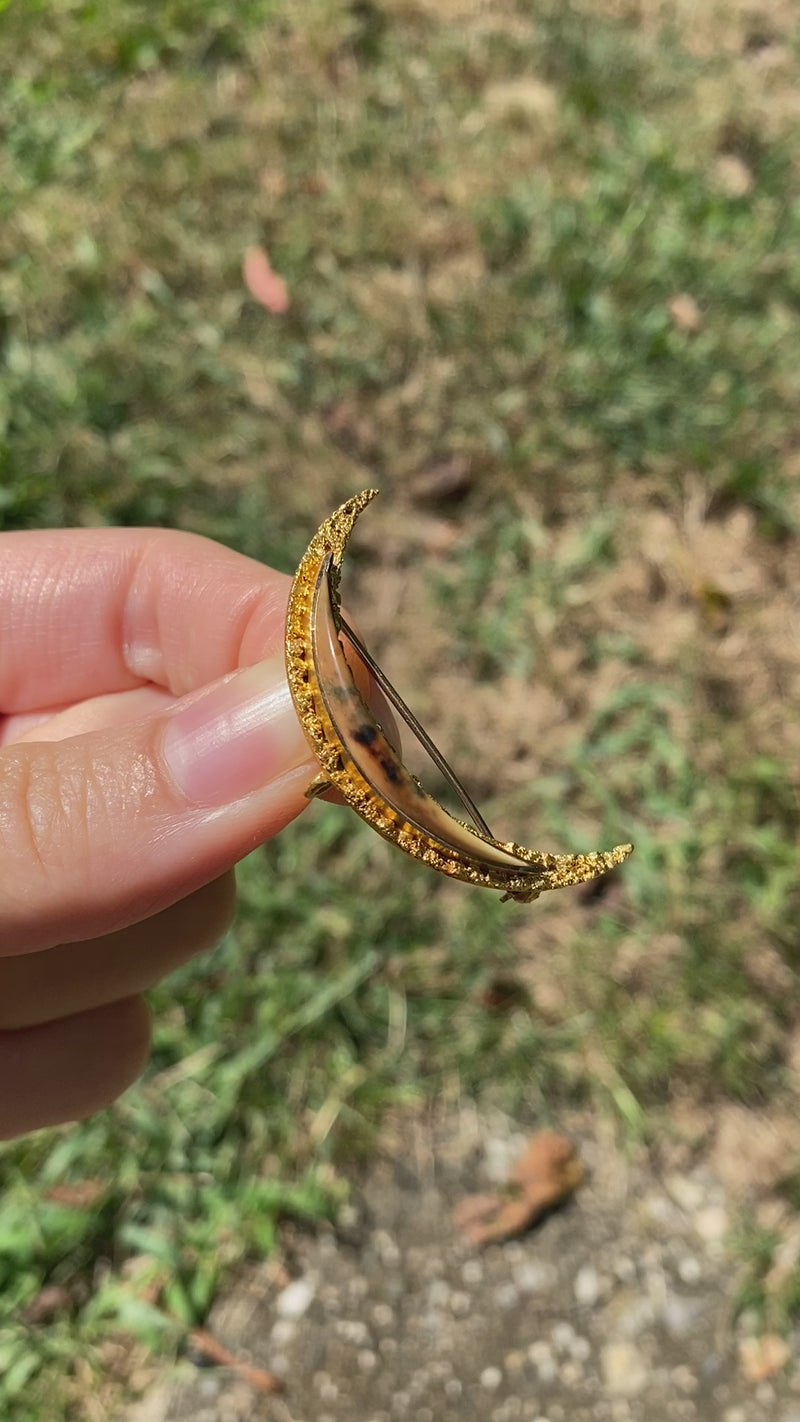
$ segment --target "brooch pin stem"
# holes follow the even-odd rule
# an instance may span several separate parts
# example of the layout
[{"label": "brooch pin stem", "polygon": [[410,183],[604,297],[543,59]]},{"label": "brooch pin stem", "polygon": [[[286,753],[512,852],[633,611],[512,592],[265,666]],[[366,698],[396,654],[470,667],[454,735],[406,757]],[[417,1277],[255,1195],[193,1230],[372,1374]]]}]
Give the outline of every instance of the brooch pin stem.
[{"label": "brooch pin stem", "polygon": [[[540,852],[493,838],[489,827],[451,767],[341,613],[339,591],[341,564],[354,523],[378,491],[370,488],[346,502],[321,525],[300,562],[291,588],[286,627],[286,667],[295,708],[322,770],[306,791],[314,796],[334,787],[366,822],[391,843],[440,872],[472,884],[504,891],[504,897],[528,903],[547,890],[592,880],[624,861],[633,848],[629,843],[604,852],[564,855]],[[416,737],[461,802],[474,825],[455,819],[410,773],[358,689],[341,638],[345,635],[388,701]]]}]

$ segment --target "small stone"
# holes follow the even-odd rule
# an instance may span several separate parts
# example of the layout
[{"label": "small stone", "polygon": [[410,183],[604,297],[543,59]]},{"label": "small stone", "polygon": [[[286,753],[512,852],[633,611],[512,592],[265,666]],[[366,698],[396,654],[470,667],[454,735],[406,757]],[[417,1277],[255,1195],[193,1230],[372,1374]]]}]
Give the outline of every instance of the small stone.
[{"label": "small stone", "polygon": [[663,1308],[662,1317],[664,1325],[670,1335],[674,1338],[686,1337],[694,1328],[703,1308],[701,1301],[696,1299],[687,1299],[673,1293],[668,1298]]},{"label": "small stone", "polygon": [[496,1287],[494,1291],[494,1300],[497,1308],[503,1311],[509,1311],[516,1308],[519,1303],[519,1293],[517,1288],[512,1282],[506,1282]]},{"label": "small stone", "polygon": [[279,1318],[272,1327],[270,1334],[270,1340],[274,1348],[285,1349],[297,1334],[297,1321],[292,1318]]},{"label": "small stone", "polygon": [[637,1396],[646,1386],[648,1378],[648,1371],[645,1359],[639,1349],[631,1342],[620,1340],[606,1345],[601,1352],[601,1368],[606,1385],[609,1391],[623,1397]]},{"label": "small stone", "polygon": [[616,1332],[628,1338],[636,1337],[654,1322],[656,1312],[653,1300],[629,1289],[620,1293],[615,1301],[614,1316],[616,1323]]},{"label": "small stone", "polygon": [[663,1226],[668,1226],[670,1222],[675,1216],[675,1204],[660,1193],[651,1193],[642,1201],[641,1210],[648,1220]]},{"label": "small stone", "polygon": [[372,1319],[376,1327],[381,1328],[389,1328],[394,1324],[395,1318],[394,1310],[387,1303],[377,1303],[372,1310]]},{"label": "small stone", "polygon": [[525,1355],[521,1350],[512,1350],[505,1355],[504,1360],[504,1367],[507,1372],[513,1375],[521,1373],[524,1369],[526,1360]]},{"label": "small stone", "polygon": [[697,1391],[698,1385],[698,1380],[690,1368],[686,1364],[676,1366],[671,1372],[670,1377],[672,1382],[677,1391],[687,1394]]},{"label": "small stone", "polygon": [[708,1243],[719,1243],[727,1234],[729,1226],[727,1213],[722,1206],[710,1206],[696,1213],[694,1224],[698,1235]]},{"label": "small stone", "polygon": [[393,1238],[386,1231],[378,1230],[373,1238],[373,1242],[383,1265],[387,1267],[392,1267],[398,1264],[401,1256],[399,1248]]},{"label": "small stone", "polygon": [[522,1135],[511,1138],[505,1137],[490,1137],[485,1144],[485,1168],[487,1177],[494,1185],[505,1185],[515,1161],[525,1148],[526,1142]]},{"label": "small stone", "polygon": [[678,1262],[678,1273],[681,1281],[687,1284],[695,1284],[700,1280],[702,1272],[701,1264],[695,1256],[691,1255],[686,1255]]},{"label": "small stone", "polygon": [[692,1215],[699,1211],[704,1203],[706,1198],[704,1189],[696,1180],[680,1175],[671,1175],[666,1182],[667,1190],[677,1205],[687,1214]]},{"label": "small stone", "polygon": [[551,1339],[554,1346],[558,1351],[568,1351],[573,1341],[575,1334],[572,1325],[565,1321],[555,1323],[551,1331]]},{"label": "small stone", "polygon": [[521,1293],[536,1293],[545,1291],[550,1285],[552,1281],[550,1273],[545,1266],[533,1261],[523,1261],[513,1271],[514,1284]]},{"label": "small stone", "polygon": [[461,1290],[453,1290],[450,1295],[449,1300],[450,1310],[455,1317],[464,1317],[469,1314],[472,1306],[472,1296],[465,1291]]},{"label": "small stone", "polygon": [[576,1336],[571,1343],[569,1351],[572,1358],[579,1362],[583,1362],[587,1361],[591,1353],[591,1345],[588,1338],[581,1336]]},{"label": "small stone", "polygon": [[420,1399],[424,1397],[429,1391],[431,1379],[427,1368],[418,1368],[413,1373],[410,1380],[410,1391],[413,1398]]},{"label": "small stone", "polygon": [[557,1365],[549,1344],[543,1340],[539,1340],[528,1348],[528,1358],[535,1368],[540,1381],[545,1384],[553,1381],[557,1375]]},{"label": "small stone", "polygon": [[453,1362],[449,1359],[439,1358],[430,1365],[430,1374],[432,1378],[442,1380],[452,1375],[453,1371]]},{"label": "small stone", "polygon": [[491,1422],[516,1422],[522,1415],[522,1402],[520,1398],[515,1396],[507,1399],[492,1411],[491,1416]]},{"label": "small stone", "polygon": [[484,1274],[483,1263],[479,1258],[468,1259],[463,1265],[461,1272],[462,1280],[465,1285],[469,1287],[474,1287],[478,1285],[482,1282]]},{"label": "small stone", "polygon": [[617,1278],[622,1283],[629,1284],[636,1278],[636,1266],[633,1260],[624,1256],[616,1260],[614,1267],[614,1272]]},{"label": "small stone", "polygon": [[280,1318],[297,1320],[301,1318],[307,1311],[315,1295],[315,1287],[308,1278],[297,1278],[279,1293],[275,1301],[275,1310]]},{"label": "small stone", "polygon": [[500,1386],[503,1379],[502,1371],[497,1366],[488,1366],[480,1373],[480,1385],[487,1391],[495,1392]]},{"label": "small stone", "polygon": [[325,1285],[320,1291],[320,1300],[326,1312],[336,1315],[342,1312],[342,1303],[340,1293],[337,1287],[330,1285]]},{"label": "small stone", "polygon": [[200,1391],[203,1397],[209,1399],[217,1399],[222,1388],[222,1382],[220,1378],[201,1378]]},{"label": "small stone", "polygon": [[584,1266],[578,1272],[574,1281],[573,1290],[576,1301],[581,1307],[593,1308],[598,1301],[600,1290],[599,1276],[595,1268],[591,1266]]},{"label": "small stone", "polygon": [[357,1358],[358,1366],[360,1371],[366,1373],[371,1371],[376,1367],[378,1360],[377,1355],[371,1349],[363,1349],[358,1352]]},{"label": "small stone", "polygon": [[444,1391],[446,1396],[449,1401],[459,1401],[463,1390],[461,1381],[456,1378],[449,1378],[444,1385]]},{"label": "small stone", "polygon": [[367,1326],[362,1320],[352,1319],[340,1319],[335,1322],[335,1330],[338,1336],[354,1346],[363,1346],[369,1342],[369,1332]]}]

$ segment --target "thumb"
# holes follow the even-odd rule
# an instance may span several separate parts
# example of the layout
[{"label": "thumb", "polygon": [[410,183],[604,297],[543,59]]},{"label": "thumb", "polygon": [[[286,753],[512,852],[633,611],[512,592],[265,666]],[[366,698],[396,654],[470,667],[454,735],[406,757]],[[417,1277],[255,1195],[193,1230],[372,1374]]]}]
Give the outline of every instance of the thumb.
[{"label": "thumb", "polygon": [[285,825],[304,807],[304,789],[317,769],[291,701],[282,658],[273,657],[182,699],[167,710],[121,725],[56,741],[12,744],[0,749],[0,955],[17,954],[102,935],[150,916],[214,878]]}]

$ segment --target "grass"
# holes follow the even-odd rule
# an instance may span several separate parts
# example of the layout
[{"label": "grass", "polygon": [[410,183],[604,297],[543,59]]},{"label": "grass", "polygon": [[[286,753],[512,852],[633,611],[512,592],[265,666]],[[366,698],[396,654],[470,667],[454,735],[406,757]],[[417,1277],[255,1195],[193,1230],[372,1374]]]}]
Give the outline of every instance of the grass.
[{"label": "grass", "polygon": [[[188,966],[154,993],[155,1056],[145,1081],[99,1120],[4,1147],[0,1155],[0,1399],[21,1421],[78,1416],[92,1387],[106,1410],[147,1349],[173,1351],[244,1255],[269,1251],[283,1213],[320,1217],[341,1199],[343,1163],[366,1154],[386,1107],[469,1095],[532,1118],[578,1102],[615,1113],[628,1133],[655,1134],[682,1102],[713,1112],[723,1100],[795,1110],[797,851],[795,648],[790,621],[798,517],[795,371],[800,360],[793,34],[778,32],[767,56],[736,16],[705,14],[681,37],[643,7],[637,22],[596,3],[457,5],[458,23],[429,3],[292,5],[277,1],[197,6],[59,2],[2,8],[0,36],[0,527],[144,522],[192,528],[290,570],[318,520],[353,490],[377,482],[384,494],[354,547],[350,605],[375,610],[362,623],[442,742],[476,767],[470,782],[509,834],[570,849],[634,838],[638,851],[608,892],[520,909],[436,880],[399,858],[344,811],[321,805],[242,867],[238,927],[209,960]],[[286,318],[268,318],[243,292],[240,260],[248,243],[263,242],[293,295]],[[747,1302],[758,1296],[775,1243],[760,1236]],[[54,1317],[36,1323],[35,1301],[56,1287]],[[455,494],[436,482],[455,469]]]}]

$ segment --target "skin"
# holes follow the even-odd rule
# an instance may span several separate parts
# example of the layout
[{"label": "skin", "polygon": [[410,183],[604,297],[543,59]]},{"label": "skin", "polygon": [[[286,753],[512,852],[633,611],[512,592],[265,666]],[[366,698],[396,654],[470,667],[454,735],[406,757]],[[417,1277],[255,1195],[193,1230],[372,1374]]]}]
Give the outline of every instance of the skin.
[{"label": "skin", "polygon": [[139,1073],[149,1052],[149,1020],[142,993],[190,956],[210,946],[227,928],[234,908],[234,862],[285,826],[306,804],[303,792],[317,767],[288,700],[282,658],[288,578],[206,540],[178,532],[154,530],[62,530],[0,534],[0,984],[0,1138],[87,1115],[112,1102]]}]

